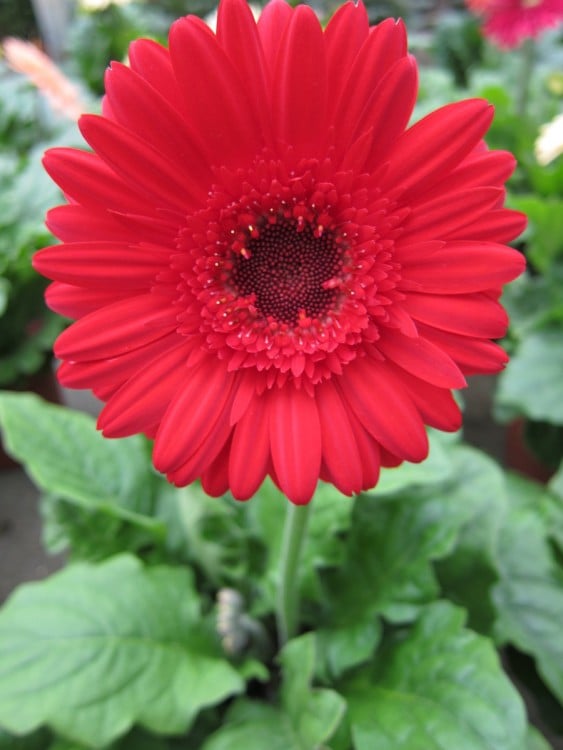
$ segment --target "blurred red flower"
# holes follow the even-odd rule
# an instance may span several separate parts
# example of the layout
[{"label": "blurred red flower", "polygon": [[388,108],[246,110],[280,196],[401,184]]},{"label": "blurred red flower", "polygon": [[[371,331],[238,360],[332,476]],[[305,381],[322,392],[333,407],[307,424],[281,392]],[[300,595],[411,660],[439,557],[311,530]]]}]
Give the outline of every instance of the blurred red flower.
[{"label": "blurred red flower", "polygon": [[527,38],[532,38],[549,28],[557,26],[563,19],[563,0],[466,0],[466,4],[471,11],[483,19],[483,33],[493,42],[503,48],[511,48],[517,46]]},{"label": "blurred red flower", "polygon": [[293,503],[308,503],[320,476],[349,495],[376,485],[380,467],[424,460],[429,449],[424,425],[456,431],[461,417],[450,390],[465,386],[465,374],[497,372],[508,358],[490,339],[504,335],[508,319],[498,301],[502,285],[519,275],[525,265],[521,255],[504,244],[522,231],[524,216],[503,208],[503,184],[515,166],[510,153],[488,151],[482,139],[492,119],[492,108],[481,99],[442,107],[405,131],[416,98],[417,73],[402,23],[388,20],[370,30],[364,5],[343,4],[323,31],[312,9],[275,0],[265,7],[257,25],[244,0],[222,0],[216,37],[198,17],[181,18],[171,28],[168,50],[149,40],[138,40],[130,48],[130,68],[114,63],[107,75],[103,116],[82,116],[80,129],[95,153],[66,149],[49,150],[44,165],[70,201],[48,213],[48,226],[64,243],[38,252],[34,267],[54,281],[46,296],[52,309],[79,320],[58,338],[59,378],[67,387],[90,388],[106,403],[98,422],[109,438],[142,432],[154,438],[154,463],[174,484],[185,485],[200,477],[209,495],[231,491],[237,499],[249,498],[269,474]]}]

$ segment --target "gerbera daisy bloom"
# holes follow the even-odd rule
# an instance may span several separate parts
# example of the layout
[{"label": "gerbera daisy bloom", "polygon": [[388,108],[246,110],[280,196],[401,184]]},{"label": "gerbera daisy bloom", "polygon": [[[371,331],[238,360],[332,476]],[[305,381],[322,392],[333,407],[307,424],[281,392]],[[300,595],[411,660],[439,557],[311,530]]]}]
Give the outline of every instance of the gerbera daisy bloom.
[{"label": "gerbera daisy bloom", "polygon": [[557,26],[563,19],[563,0],[466,0],[466,4],[471,11],[483,18],[483,34],[502,48],[511,48],[517,46],[527,38],[534,38],[546,29]]},{"label": "gerbera daisy bloom", "polygon": [[508,320],[498,301],[502,285],[521,274],[523,257],[505,244],[523,229],[523,216],[503,208],[503,184],[515,166],[510,153],[488,151],[482,140],[492,118],[492,106],[478,99],[445,106],[406,130],[416,97],[417,72],[402,22],[387,20],[370,30],[364,5],[347,3],[338,10],[324,31],[312,9],[272,0],[256,23],[245,0],[222,0],[216,36],[198,17],[183,17],[170,28],[169,50],[147,39],[134,42],[129,50],[130,68],[114,63],[107,73],[103,114],[82,116],[79,128],[94,152],[58,148],[45,154],[45,166],[70,201],[48,213],[48,227],[64,242],[36,254],[34,267],[54,281],[46,296],[52,309],[78,320],[58,338],[55,353],[63,361],[58,376],[65,386],[92,389],[105,403],[98,425],[108,438],[142,432],[154,439],[153,464],[175,484],[185,485],[200,477],[208,494],[250,498],[268,474],[294,504],[308,503],[320,476],[348,495],[376,485],[380,467],[422,461],[429,452],[425,424],[444,430],[458,430],[461,416],[450,390],[465,386],[465,374],[497,372],[506,363],[506,353],[489,339],[503,336]]}]

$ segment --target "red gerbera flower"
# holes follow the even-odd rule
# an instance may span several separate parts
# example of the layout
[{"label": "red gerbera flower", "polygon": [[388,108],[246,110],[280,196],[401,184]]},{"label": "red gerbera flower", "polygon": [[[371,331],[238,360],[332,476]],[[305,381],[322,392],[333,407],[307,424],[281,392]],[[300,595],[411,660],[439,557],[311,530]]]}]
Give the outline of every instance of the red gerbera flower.
[{"label": "red gerbera flower", "polygon": [[471,11],[483,17],[483,33],[495,43],[504,48],[511,48],[519,45],[524,39],[535,37],[548,28],[558,25],[563,19],[563,0],[466,0],[466,4]]},{"label": "red gerbera flower", "polygon": [[508,319],[498,301],[502,285],[522,272],[523,256],[503,244],[522,231],[523,216],[502,208],[503,184],[515,165],[510,153],[488,151],[481,140],[492,119],[492,108],[481,99],[445,106],[405,131],[416,98],[417,74],[414,60],[407,54],[404,24],[389,19],[370,30],[364,5],[344,4],[323,31],[312,9],[273,0],[256,23],[244,0],[222,0],[216,37],[197,17],[182,18],[171,27],[169,51],[150,40],[138,40],[130,48],[130,68],[114,63],[107,75],[103,116],[83,116],[80,129],[95,153],[59,148],[47,153],[44,164],[70,201],[48,213],[48,226],[64,243],[37,253],[34,266],[54,281],[46,295],[51,308],[79,320],[58,338],[59,378],[66,387],[91,388],[106,403],[98,422],[109,438],[142,432],[154,438],[154,464],[175,484],[184,485],[199,477],[209,495],[231,491],[237,499],[249,498],[269,474],[293,503],[308,503],[320,476],[349,495],[376,485],[380,467],[424,460],[429,449],[424,424],[450,431],[460,427],[460,413],[449,389],[464,387],[466,374],[498,371],[508,358],[490,339],[503,336]]}]

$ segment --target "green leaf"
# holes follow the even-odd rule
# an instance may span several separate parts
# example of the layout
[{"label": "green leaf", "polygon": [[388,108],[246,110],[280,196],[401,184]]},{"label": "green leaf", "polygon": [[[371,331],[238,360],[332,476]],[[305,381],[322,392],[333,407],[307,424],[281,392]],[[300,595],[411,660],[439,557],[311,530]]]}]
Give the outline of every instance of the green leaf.
[{"label": "green leaf", "polygon": [[112,746],[112,750],[169,750],[170,746],[166,740],[140,730],[134,729],[130,734],[120,740],[115,747]]},{"label": "green leaf", "polygon": [[511,506],[509,518],[503,526],[499,539],[497,562],[500,578],[493,591],[493,598],[498,616],[496,631],[500,640],[510,642],[526,653],[534,657],[539,672],[552,691],[563,701],[563,599],[563,569],[558,565],[548,540],[547,524],[537,500],[543,489],[528,481],[529,501],[523,493],[523,480],[510,479],[515,499]]},{"label": "green leaf", "polygon": [[177,558],[186,559],[200,570],[215,587],[249,585],[249,579],[255,579],[264,566],[264,548],[247,527],[245,505],[234,500],[229,496],[213,499],[206,495],[198,483],[178,489],[163,483],[159,488],[156,514],[167,526],[167,547]]},{"label": "green leaf", "polygon": [[106,440],[95,428],[95,420],[88,415],[48,403],[31,394],[23,393],[1,392],[0,397],[0,421],[7,451],[24,464],[27,471],[39,488],[46,492],[87,508],[101,510],[159,534],[163,531],[162,524],[147,516],[152,508],[154,478],[148,459],[143,438],[138,436],[119,440]]},{"label": "green leaf", "polygon": [[443,596],[468,610],[469,625],[481,633],[490,634],[495,617],[491,596],[491,588],[498,578],[496,566],[496,554],[499,532],[506,518],[508,501],[505,477],[499,466],[489,457],[477,449],[461,445],[451,452],[450,460],[457,481],[449,483],[438,491],[437,495],[464,508],[467,512],[466,520],[461,527],[455,546],[450,555],[436,562],[435,567],[442,591]]},{"label": "green leaf", "polygon": [[330,682],[341,677],[344,672],[369,660],[381,638],[382,628],[380,620],[371,613],[370,608],[366,605],[366,612],[362,615],[357,616],[335,615],[336,620],[333,625],[329,615],[326,625],[316,630],[319,647],[319,656],[317,662],[317,673],[323,681]]},{"label": "green leaf", "polygon": [[348,701],[349,715],[355,750],[495,750],[525,750],[526,721],[522,701],[502,671],[491,641],[463,628],[464,612],[443,601],[428,607],[404,640],[390,644],[376,660],[372,671],[365,670],[340,690]]},{"label": "green leaf", "polygon": [[84,745],[63,739],[57,739],[53,744],[49,745],[48,750],[84,750]]},{"label": "green leaf", "polygon": [[17,737],[4,731],[0,727],[0,750],[45,750],[49,745],[49,735],[46,731],[42,730],[27,735],[22,737]]},{"label": "green leaf", "polygon": [[312,688],[311,683],[315,667],[316,651],[316,640],[314,634],[310,633],[289,642],[283,649],[280,659],[284,676],[281,699],[294,730],[299,739],[299,746],[303,750],[318,746],[329,739],[337,729],[344,714],[345,704],[342,698],[332,690]]},{"label": "green leaf", "polygon": [[[495,464],[477,451],[450,442],[442,448],[447,461],[449,480],[436,485],[423,485],[392,495],[363,495],[355,503],[351,528],[346,541],[346,553],[337,565],[318,571],[326,593],[323,612],[317,619],[320,657],[318,674],[325,680],[338,678],[347,670],[369,660],[381,636],[380,615],[394,621],[407,621],[415,618],[420,609],[439,595],[439,586],[434,570],[437,561],[450,553],[461,531],[469,530],[472,518],[485,510],[483,506],[502,482],[502,476]],[[481,561],[480,550],[468,545],[466,550],[460,548],[448,569],[448,585],[452,590],[459,589],[468,597],[467,576],[470,580]],[[470,595],[483,607],[483,580]]]},{"label": "green leaf", "polygon": [[547,526],[549,535],[554,539],[563,554],[563,461],[558,470],[551,480],[548,486],[550,491],[546,496],[546,504]]},{"label": "green leaf", "polygon": [[529,726],[528,729],[526,750],[552,750],[552,747],[538,730],[531,726]]},{"label": "green leaf", "polygon": [[554,199],[548,199],[537,196],[518,196],[512,198],[511,203],[512,207],[525,213],[528,217],[530,225],[530,237],[528,243],[528,256],[538,271],[546,273],[549,269],[554,259],[563,252],[563,201]]},{"label": "green leaf", "polygon": [[0,612],[0,725],[15,733],[27,733],[45,723],[63,736],[91,747],[101,747],[127,732],[135,722],[157,733],[179,733],[185,731],[197,713],[205,706],[214,705],[243,688],[242,678],[220,655],[217,639],[201,621],[200,605],[189,569],[145,568],[134,557],[123,555],[99,565],[77,564],[41,583],[29,584],[18,589]]},{"label": "green leaf", "polygon": [[343,699],[333,690],[313,688],[311,684],[316,656],[315,634],[309,634],[288,642],[280,657],[283,679],[281,691],[281,707],[275,707],[268,704],[245,700],[235,703],[223,727],[211,736],[201,750],[232,750],[237,747],[246,750],[310,750],[320,747],[333,736],[343,718],[345,707]]},{"label": "green leaf", "polygon": [[292,730],[283,712],[269,704],[246,701],[238,701],[227,715],[226,721],[221,729],[211,735],[200,750],[232,750],[239,748],[246,750],[301,750],[301,746],[295,742]]},{"label": "green leaf", "polygon": [[452,478],[453,471],[449,455],[453,437],[434,430],[428,430],[430,448],[428,458],[418,464],[406,462],[395,468],[383,469],[376,487],[372,492],[376,494],[383,494],[394,493],[408,488],[434,484]]},{"label": "green leaf", "polygon": [[351,530],[347,540],[347,554],[344,562],[336,568],[321,571],[331,610],[330,621],[339,624],[343,616],[348,624],[360,620],[364,622],[378,613],[394,621],[403,621],[415,618],[421,607],[437,596],[439,590],[431,562],[445,556],[453,547],[459,529],[468,517],[468,508],[451,494],[438,495],[432,487],[388,496],[362,495],[355,504]]},{"label": "green leaf", "polygon": [[506,418],[521,415],[540,421],[544,420],[556,424],[563,425],[563,379],[560,375],[563,371],[563,328],[554,326],[529,333],[522,342],[505,371],[501,374],[496,399],[497,414]]},{"label": "green leaf", "polygon": [[547,326],[551,324],[557,325],[563,321],[563,263],[560,259],[550,270],[549,274],[534,276],[527,272],[506,287],[503,293],[502,302],[508,312],[510,320],[510,335],[518,340],[522,339],[533,329]]}]

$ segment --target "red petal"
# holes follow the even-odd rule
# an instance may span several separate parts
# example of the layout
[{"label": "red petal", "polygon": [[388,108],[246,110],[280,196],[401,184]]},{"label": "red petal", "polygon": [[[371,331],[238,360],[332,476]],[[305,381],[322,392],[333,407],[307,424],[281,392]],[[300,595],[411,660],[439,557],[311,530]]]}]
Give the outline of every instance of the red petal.
[{"label": "red petal", "polygon": [[86,208],[76,204],[57,206],[47,212],[46,223],[49,230],[60,239],[67,242],[86,240],[90,241],[101,240],[124,241],[132,241],[132,233],[129,228],[117,221],[115,217],[104,211]]},{"label": "red petal", "polygon": [[169,300],[155,293],[150,293],[121,300],[94,312],[79,320],[61,334],[55,345],[55,353],[57,357],[74,361],[98,359],[118,356],[123,353],[139,348],[168,334],[176,326],[176,312]]},{"label": "red petal", "polygon": [[364,357],[356,360],[346,367],[344,373],[337,381],[346,399],[365,429],[386,448],[404,459],[415,462],[422,461],[428,454],[428,439],[420,416],[401,382],[385,364]]},{"label": "red petal", "polygon": [[404,385],[426,424],[437,429],[450,432],[456,431],[462,426],[462,414],[454,398],[449,390],[432,385],[425,381],[408,373],[389,362],[390,367],[395,370],[397,376]]},{"label": "red petal", "polygon": [[363,426],[355,415],[353,410],[349,410],[348,415],[349,421],[354,433],[355,442],[362,467],[362,485],[361,489],[365,491],[375,487],[379,478],[381,461],[380,460],[380,446],[372,436]]},{"label": "red petal", "polygon": [[184,346],[178,345],[177,340],[175,347],[163,352],[157,357],[147,357],[136,373],[126,382],[119,389],[111,398],[99,416],[98,426],[106,437],[122,437],[145,431],[147,427],[160,421],[172,398],[185,381],[187,375],[186,360],[189,353]]},{"label": "red petal", "polygon": [[316,389],[315,393],[317,401],[322,439],[322,449],[323,461],[330,475],[331,482],[342,492],[349,495],[360,492],[363,485],[363,473],[361,460],[354,433],[348,417],[346,409],[339,393],[329,380]]},{"label": "red petal", "polygon": [[151,145],[182,171],[182,182],[188,182],[192,194],[201,198],[205,198],[212,175],[208,164],[203,157],[199,146],[187,127],[185,120],[174,106],[140,76],[127,67],[118,63],[113,63],[106,73],[106,92],[116,121]]},{"label": "red petal", "polygon": [[490,341],[461,336],[422,325],[418,326],[426,339],[433,342],[449,355],[466,375],[495,373],[503,369],[508,360],[506,353],[501,347]]},{"label": "red petal", "polygon": [[148,290],[154,282],[159,272],[166,268],[170,252],[168,248],[149,248],[115,242],[78,242],[47,247],[33,255],[33,267],[43,275],[54,280],[101,291],[123,291]]},{"label": "red petal", "polygon": [[238,167],[244,158],[255,154],[263,144],[258,123],[253,117],[253,110],[243,84],[224,51],[220,46],[215,36],[201,19],[190,16],[178,20],[172,25],[169,38],[171,59],[185,105],[192,125],[206,147],[206,156],[213,165],[227,165],[233,161]]},{"label": "red petal", "polygon": [[155,244],[165,245],[171,249],[176,248],[176,242],[178,230],[176,225],[161,218],[110,213],[101,209],[83,206],[76,204],[60,205],[52,209],[47,214],[46,223],[50,231],[64,242],[105,240],[135,242],[151,242]]},{"label": "red petal", "polygon": [[182,100],[170,58],[168,50],[161,45],[149,39],[140,39],[132,42],[128,51],[129,60],[132,70],[137,73],[143,78],[170,103],[182,111]]},{"label": "red petal", "polygon": [[396,23],[393,19],[387,19],[372,29],[369,36],[356,57],[352,67],[348,69],[348,76],[342,91],[342,95],[335,107],[337,142],[348,144],[353,138],[353,134],[362,114],[374,91],[385,75],[397,61],[406,55],[406,34],[403,22]]},{"label": "red petal", "polygon": [[405,310],[417,320],[440,329],[463,335],[487,338],[499,338],[505,335],[508,322],[508,317],[500,304],[486,294],[460,295],[449,295],[445,296],[410,293],[401,304]]},{"label": "red petal", "polygon": [[[184,486],[191,483],[204,475],[209,479],[209,473],[221,455],[225,445],[229,440],[232,433],[232,428],[222,412],[208,432],[194,445],[194,452],[178,468],[166,474],[169,481],[179,486]],[[225,411],[228,412],[232,398],[232,389],[225,405]],[[223,466],[223,472],[229,467]]]},{"label": "red petal", "polygon": [[356,4],[352,2],[347,2],[338,8],[331,18],[325,30],[325,38],[327,58],[329,101],[329,121],[332,121],[338,103],[343,92],[349,71],[356,55],[368,36],[369,28],[369,21],[363,1]]},{"label": "red petal", "polygon": [[449,104],[429,114],[404,133],[396,142],[394,149],[388,155],[390,167],[383,177],[381,186],[384,191],[396,190],[402,196],[417,189],[424,183],[424,190],[428,190],[433,183],[445,175],[469,153],[484,135],[492,120],[493,108],[486,101],[475,99]]},{"label": "red petal", "polygon": [[181,345],[188,350],[184,357],[188,357],[190,349],[185,338],[173,333],[163,337],[140,348],[113,358],[81,362],[63,362],[57,372],[58,378],[63,385],[70,388],[95,388],[104,390],[107,394],[107,398],[114,394],[124,383],[143,369],[147,363],[159,358],[163,354]]},{"label": "red petal", "polygon": [[473,222],[479,222],[485,213],[490,211],[502,198],[504,193],[503,189],[492,187],[482,187],[455,193],[443,193],[429,201],[416,202],[412,204],[412,210],[404,224],[404,233],[401,237],[402,241],[415,240],[441,239],[462,227]]},{"label": "red petal", "polygon": [[[227,403],[232,399],[234,376],[228,373],[218,360],[212,356],[208,356],[195,369],[185,372],[184,384],[173,399],[165,413],[156,437],[153,456],[155,465],[158,470],[165,472],[173,471],[179,468],[196,453],[199,447],[207,442],[209,436],[218,421],[228,422],[228,412],[225,411]],[[215,455],[221,449],[222,444],[216,446]]]},{"label": "red petal", "polygon": [[504,151],[484,151],[479,149],[472,152],[442,181],[426,194],[426,198],[430,199],[434,197],[474,187],[491,186],[503,186],[513,172],[517,162],[511,153]]},{"label": "red petal", "polygon": [[462,241],[466,239],[498,242],[502,244],[512,241],[524,231],[527,223],[527,216],[520,212],[508,209],[497,209],[488,212],[485,216],[478,217],[472,224],[467,224],[449,233],[445,238],[449,241]]},{"label": "red petal", "polygon": [[234,426],[244,415],[247,409],[256,395],[257,391],[256,375],[254,371],[250,370],[246,370],[241,376],[233,402],[230,418],[230,423]]},{"label": "red petal", "polygon": [[49,308],[60,314],[73,319],[78,319],[100,308],[131,296],[127,293],[109,292],[101,290],[94,291],[57,282],[53,282],[47,289],[45,295],[46,302]]},{"label": "red petal", "polygon": [[149,215],[155,215],[155,208],[151,200],[117,176],[96,154],[69,148],[56,148],[47,151],[42,161],[47,172],[65,193],[78,203],[103,210],[113,210],[123,213],[145,213]]},{"label": "red petal", "polygon": [[273,466],[281,488],[290,501],[296,504],[305,504],[309,502],[314,493],[319,476],[321,461],[321,435],[318,411],[315,400],[303,391],[288,386],[271,392],[270,399],[270,437]]},{"label": "red petal", "polygon": [[261,41],[265,59],[271,77],[272,79],[275,70],[276,62],[282,38],[293,13],[293,8],[284,0],[273,0],[266,4],[260,15],[257,26]]},{"label": "red petal", "polygon": [[231,441],[229,439],[215,458],[204,472],[202,472],[201,481],[204,492],[211,497],[219,497],[225,494],[229,489],[229,476],[228,472],[229,460],[229,456],[231,448]]},{"label": "red petal", "polygon": [[417,96],[418,86],[418,72],[415,59],[411,55],[401,59],[392,67],[378,86],[361,116],[358,130],[371,126],[374,130],[373,146],[366,165],[367,171],[373,171],[380,161],[386,161],[390,148],[405,130],[411,117]]},{"label": "red petal", "polygon": [[476,292],[498,287],[512,280],[521,274],[525,267],[524,255],[513,249],[493,242],[450,242],[443,248],[434,252],[427,257],[422,256],[414,262],[404,265],[402,273],[404,279],[416,282],[419,291],[426,293],[453,294]]},{"label": "red petal", "polygon": [[194,189],[189,180],[184,181],[184,176],[175,164],[151,145],[129,130],[112,121],[97,115],[83,115],[79,122],[81,132],[85,139],[106,163],[129,184],[139,188],[149,197],[157,208],[175,209],[183,214],[191,207],[198,206],[200,193],[194,194]]},{"label": "red petal", "polygon": [[229,477],[232,494],[238,500],[246,500],[254,495],[266,477],[270,456],[269,418],[266,395],[260,398],[255,398],[238,423],[234,431],[229,462]]},{"label": "red petal", "polygon": [[255,121],[259,122],[267,143],[271,144],[272,134],[270,88],[266,75],[266,67],[258,30],[251,10],[246,0],[222,0],[219,5],[217,23],[217,37],[248,91],[248,97]]},{"label": "red petal", "polygon": [[282,143],[294,146],[298,155],[316,156],[325,148],[327,131],[326,110],[327,102],[326,59],[323,33],[319,21],[311,8],[299,4],[294,11],[280,46],[273,88],[273,118],[277,128],[278,136]]},{"label": "red petal", "polygon": [[397,332],[385,332],[377,342],[377,348],[386,357],[408,372],[438,387],[453,388],[465,387],[466,383],[465,379],[452,359],[439,348],[427,341],[422,337],[415,338],[404,336]]}]

